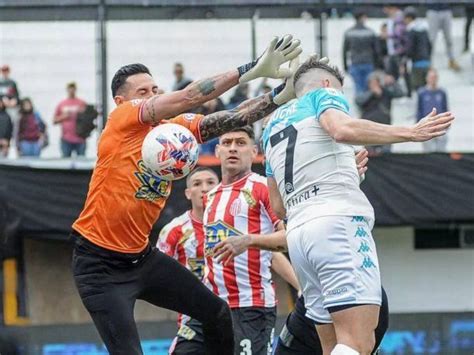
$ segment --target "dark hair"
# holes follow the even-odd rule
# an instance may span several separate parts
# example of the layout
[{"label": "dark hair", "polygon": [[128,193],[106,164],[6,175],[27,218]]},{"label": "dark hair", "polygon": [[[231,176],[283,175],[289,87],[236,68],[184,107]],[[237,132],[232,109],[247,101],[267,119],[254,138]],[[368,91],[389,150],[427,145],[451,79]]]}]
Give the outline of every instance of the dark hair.
[{"label": "dark hair", "polygon": [[227,133],[238,132],[242,132],[246,133],[251,140],[255,141],[255,136],[254,131],[252,126],[246,125],[247,126],[238,127],[231,130],[222,134],[221,136]]},{"label": "dark hair", "polygon": [[111,87],[112,95],[114,98],[130,76],[138,74],[143,73],[151,75],[149,69],[145,65],[138,63],[126,65],[120,68],[115,74],[112,80]]},{"label": "dark hair", "polygon": [[417,18],[417,12],[416,8],[412,6],[409,6],[404,9],[404,16],[405,18],[409,18],[413,19],[413,20]]},{"label": "dark hair", "polygon": [[29,102],[31,106],[32,111],[34,111],[34,109],[32,101],[29,97],[26,97],[20,100],[19,108],[19,112],[23,114],[28,112],[24,111],[24,106],[25,102]]},{"label": "dark hair", "polygon": [[354,18],[358,21],[360,21],[362,17],[367,16],[366,12],[362,10],[356,10],[353,12]]},{"label": "dark hair", "polygon": [[198,167],[196,168],[190,172],[186,178],[186,185],[188,185],[192,177],[193,176],[198,173],[207,171],[215,175],[218,179],[219,181],[218,175],[214,170],[208,167]]},{"label": "dark hair", "polygon": [[299,79],[307,72],[313,69],[319,69],[323,70],[327,72],[333,76],[339,81],[342,86],[344,81],[344,76],[336,66],[334,66],[320,62],[320,58],[316,56],[312,56],[299,67],[296,72],[294,76],[294,84],[296,84]]}]

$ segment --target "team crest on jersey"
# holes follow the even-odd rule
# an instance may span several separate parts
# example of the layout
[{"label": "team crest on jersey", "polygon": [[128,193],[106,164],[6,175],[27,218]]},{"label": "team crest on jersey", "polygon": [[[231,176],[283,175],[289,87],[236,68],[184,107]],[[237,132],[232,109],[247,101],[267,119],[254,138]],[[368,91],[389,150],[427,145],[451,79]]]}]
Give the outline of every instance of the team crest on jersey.
[{"label": "team crest on jersey", "polygon": [[205,256],[213,256],[213,248],[220,242],[225,240],[230,237],[235,236],[243,234],[233,227],[221,220],[212,223],[205,226]]},{"label": "team crest on jersey", "polygon": [[141,159],[137,164],[138,170],[134,174],[136,178],[140,181],[141,185],[138,189],[135,194],[135,198],[142,200],[154,201],[160,198],[164,198],[168,197],[171,191],[171,182],[159,179],[158,177],[153,175],[149,169],[147,168]]},{"label": "team crest on jersey", "polygon": [[196,115],[192,113],[187,113],[183,115],[183,117],[186,121],[191,122],[193,121]]},{"label": "team crest on jersey", "polygon": [[235,199],[232,203],[229,210],[230,214],[235,217],[236,216],[241,212],[242,203],[240,199]]}]

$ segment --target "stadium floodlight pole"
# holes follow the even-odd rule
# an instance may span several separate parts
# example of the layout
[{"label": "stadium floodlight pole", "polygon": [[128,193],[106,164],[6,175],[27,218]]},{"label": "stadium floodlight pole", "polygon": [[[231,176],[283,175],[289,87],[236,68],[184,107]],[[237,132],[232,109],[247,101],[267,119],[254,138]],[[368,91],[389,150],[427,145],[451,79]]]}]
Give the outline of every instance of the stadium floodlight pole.
[{"label": "stadium floodlight pole", "polygon": [[252,55],[252,60],[256,60],[257,56],[257,51],[256,27],[258,19],[259,19],[260,13],[258,9],[256,9],[251,19],[251,35]]},{"label": "stadium floodlight pole", "polygon": [[97,50],[98,68],[97,72],[98,82],[98,87],[100,107],[102,118],[98,123],[98,130],[100,134],[104,126],[105,126],[108,114],[108,96],[107,92],[108,88],[107,83],[107,33],[106,35],[107,6],[104,0],[100,0],[97,10],[98,11],[97,32]]},{"label": "stadium floodlight pole", "polygon": [[315,25],[316,48],[320,47],[317,51],[321,57],[327,56],[326,51],[326,42],[327,38],[326,37],[327,15],[325,11],[325,0],[321,0],[319,3],[319,17],[316,21],[316,16],[314,25]]}]

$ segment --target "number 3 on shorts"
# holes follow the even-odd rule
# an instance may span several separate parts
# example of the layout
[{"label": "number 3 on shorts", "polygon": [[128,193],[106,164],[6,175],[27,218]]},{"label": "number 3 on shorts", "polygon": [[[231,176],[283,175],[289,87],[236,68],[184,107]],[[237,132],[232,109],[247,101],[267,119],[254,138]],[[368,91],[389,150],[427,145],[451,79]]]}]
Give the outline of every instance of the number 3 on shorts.
[{"label": "number 3 on shorts", "polygon": [[244,339],[240,341],[240,345],[242,349],[242,350],[240,353],[240,355],[252,355],[251,345],[252,345],[250,340],[248,339]]}]

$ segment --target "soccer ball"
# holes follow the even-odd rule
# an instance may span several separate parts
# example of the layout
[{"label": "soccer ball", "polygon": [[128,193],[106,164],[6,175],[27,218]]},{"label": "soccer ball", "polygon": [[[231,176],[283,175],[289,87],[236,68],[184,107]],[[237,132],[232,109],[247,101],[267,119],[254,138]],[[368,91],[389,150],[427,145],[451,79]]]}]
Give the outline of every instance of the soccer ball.
[{"label": "soccer ball", "polygon": [[152,174],[166,181],[177,180],[185,177],[195,166],[198,160],[199,154],[199,147],[196,139],[188,129],[180,125],[171,123],[164,123],[152,129],[146,136],[142,146],[142,158],[147,168],[151,170]]}]

